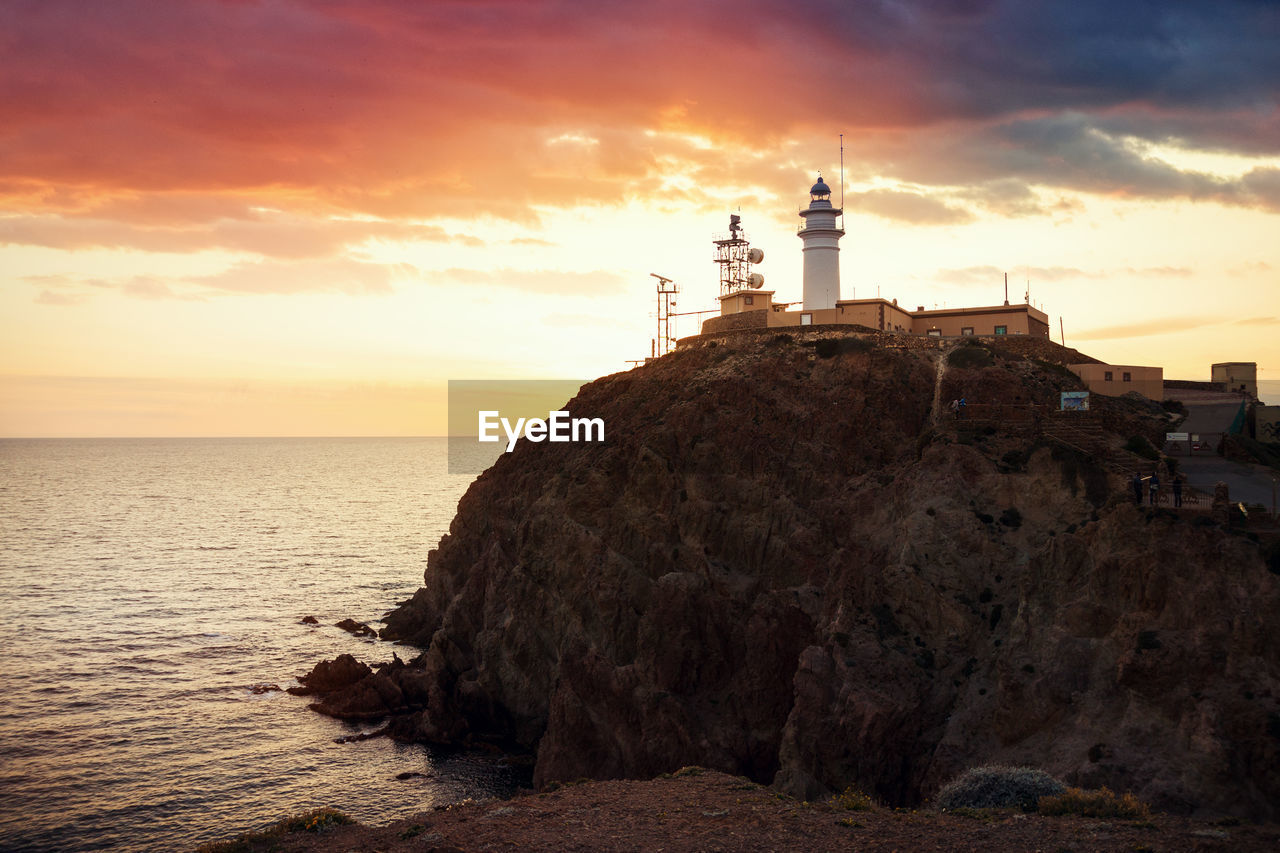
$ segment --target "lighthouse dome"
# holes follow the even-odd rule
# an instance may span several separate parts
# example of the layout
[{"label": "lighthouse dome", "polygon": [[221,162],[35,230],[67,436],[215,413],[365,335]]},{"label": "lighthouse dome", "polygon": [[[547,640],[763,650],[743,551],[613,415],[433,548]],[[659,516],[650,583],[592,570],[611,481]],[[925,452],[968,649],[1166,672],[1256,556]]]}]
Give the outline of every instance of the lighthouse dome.
[{"label": "lighthouse dome", "polygon": [[830,188],[824,183],[823,179],[819,176],[817,182],[810,188],[810,194],[814,196],[829,196],[831,192]]}]

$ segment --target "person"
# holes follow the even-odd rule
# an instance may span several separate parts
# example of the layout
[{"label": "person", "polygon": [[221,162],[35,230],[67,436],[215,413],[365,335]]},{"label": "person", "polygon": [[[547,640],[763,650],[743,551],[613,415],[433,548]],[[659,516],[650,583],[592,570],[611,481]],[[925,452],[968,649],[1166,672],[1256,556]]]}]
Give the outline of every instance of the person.
[{"label": "person", "polygon": [[1181,475],[1175,475],[1172,485],[1174,505],[1176,507],[1181,507],[1182,503],[1182,491],[1183,479]]},{"label": "person", "polygon": [[1142,478],[1139,473],[1135,472],[1132,477],[1131,484],[1136,504],[1141,505],[1143,497],[1142,490]]},{"label": "person", "polygon": [[1158,501],[1159,481],[1157,472],[1153,472],[1150,478],[1149,484],[1150,502],[1152,506],[1156,505]]},{"label": "person", "polygon": [[958,402],[957,415],[958,419],[963,417],[965,412],[966,403],[966,399],[963,397],[961,397]]},{"label": "person", "polygon": [[950,409],[953,415],[954,419],[959,419],[959,399],[953,399],[950,405]]}]

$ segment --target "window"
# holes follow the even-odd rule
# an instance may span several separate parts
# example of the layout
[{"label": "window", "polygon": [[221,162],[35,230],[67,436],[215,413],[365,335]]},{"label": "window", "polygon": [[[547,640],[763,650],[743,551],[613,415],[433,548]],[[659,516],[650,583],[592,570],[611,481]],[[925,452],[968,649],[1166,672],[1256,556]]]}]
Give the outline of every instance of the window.
[{"label": "window", "polygon": [[802,313],[800,316],[800,325],[805,326],[812,325],[812,313]]},{"label": "window", "polygon": [[999,325],[994,327],[994,335],[1007,335],[1007,326],[1003,325]]},{"label": "window", "polygon": [[970,336],[974,335],[974,327],[962,327],[961,332],[961,336]]},{"label": "window", "polygon": [[1122,382],[1131,382],[1131,372],[1122,372]]},{"label": "window", "polygon": [[744,305],[753,305],[753,295],[744,295]]},{"label": "window", "polygon": [[1113,371],[1104,371],[1104,381],[1109,382],[1113,381]]},{"label": "window", "polygon": [[942,334],[940,329],[935,328],[927,330],[927,335],[931,337],[936,337],[941,338]]}]

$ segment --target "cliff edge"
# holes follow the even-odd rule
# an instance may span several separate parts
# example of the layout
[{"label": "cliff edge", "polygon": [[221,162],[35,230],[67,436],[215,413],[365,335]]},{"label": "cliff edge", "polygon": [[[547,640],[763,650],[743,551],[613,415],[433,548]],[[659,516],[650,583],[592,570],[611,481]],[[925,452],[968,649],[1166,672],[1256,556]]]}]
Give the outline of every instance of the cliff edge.
[{"label": "cliff edge", "polygon": [[[1130,790],[1161,809],[1277,819],[1280,787],[1280,576],[1269,570],[1260,545],[1201,514],[1137,508],[1126,495],[1120,446],[1133,435],[1160,436],[1167,422],[1160,407],[1134,399],[1103,398],[1089,419],[1093,449],[1062,440],[1057,394],[1081,387],[1048,341],[954,345],[847,330],[704,337],[648,366],[590,382],[567,407],[574,415],[604,418],[607,441],[600,444],[520,444],[474,482],[429,563],[422,589],[387,616],[384,636],[425,650],[408,664],[329,667],[316,710],[355,720],[389,716],[395,736],[435,743],[487,742],[536,753],[535,782],[653,776],[696,763],[811,798],[854,785],[893,805],[917,804],[966,767],[994,763],[1033,764],[1075,785]],[[958,421],[945,404],[963,395],[970,405]]]}]

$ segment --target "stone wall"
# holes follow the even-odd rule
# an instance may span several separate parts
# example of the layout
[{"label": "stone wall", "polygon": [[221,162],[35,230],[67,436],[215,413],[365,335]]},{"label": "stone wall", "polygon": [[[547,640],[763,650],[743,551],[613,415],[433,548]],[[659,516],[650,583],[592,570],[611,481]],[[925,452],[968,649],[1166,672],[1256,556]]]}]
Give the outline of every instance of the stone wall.
[{"label": "stone wall", "polygon": [[703,335],[743,329],[760,328],[766,327],[768,323],[768,310],[762,309],[714,317],[703,322],[702,329]]}]

